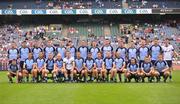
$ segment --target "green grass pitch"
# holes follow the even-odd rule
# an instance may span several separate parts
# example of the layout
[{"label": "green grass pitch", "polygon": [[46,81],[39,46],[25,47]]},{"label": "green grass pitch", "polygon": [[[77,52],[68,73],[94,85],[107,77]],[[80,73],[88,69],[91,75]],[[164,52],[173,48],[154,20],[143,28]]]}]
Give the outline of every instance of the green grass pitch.
[{"label": "green grass pitch", "polygon": [[14,83],[12,84],[8,83],[7,77],[6,76],[6,72],[0,72],[0,104],[180,104],[180,71],[174,71],[173,74],[173,82],[162,83],[106,83],[57,83],[59,84],[51,83],[46,83],[48,84],[42,83],[36,84],[30,83],[18,84]]}]

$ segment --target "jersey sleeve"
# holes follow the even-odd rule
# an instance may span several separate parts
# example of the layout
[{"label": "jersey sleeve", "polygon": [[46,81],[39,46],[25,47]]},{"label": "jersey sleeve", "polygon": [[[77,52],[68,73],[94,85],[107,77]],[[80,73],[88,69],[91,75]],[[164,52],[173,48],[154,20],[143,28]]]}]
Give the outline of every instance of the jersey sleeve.
[{"label": "jersey sleeve", "polygon": [[46,52],[46,47],[42,50],[45,52]]},{"label": "jersey sleeve", "polygon": [[159,44],[160,50],[161,55],[163,52],[163,50],[161,46]]},{"label": "jersey sleeve", "polygon": [[102,53],[104,49],[104,45],[101,49]]},{"label": "jersey sleeve", "polygon": [[113,51],[113,47],[111,45],[110,48],[111,46],[111,51]]},{"label": "jersey sleeve", "polygon": [[28,46],[29,53],[31,53],[32,52],[30,48]]},{"label": "jersey sleeve", "polygon": [[169,67],[167,63],[167,61],[164,61],[166,68],[168,68]]},{"label": "jersey sleeve", "polygon": [[88,49],[89,54],[90,53],[92,48],[92,47]]},{"label": "jersey sleeve", "polygon": [[21,54],[21,48],[19,48],[19,54]]}]

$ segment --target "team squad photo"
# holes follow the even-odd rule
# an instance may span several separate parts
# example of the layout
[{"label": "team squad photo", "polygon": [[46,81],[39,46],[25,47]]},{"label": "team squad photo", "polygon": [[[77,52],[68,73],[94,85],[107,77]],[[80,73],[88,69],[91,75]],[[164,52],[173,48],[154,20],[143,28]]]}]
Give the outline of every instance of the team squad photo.
[{"label": "team squad photo", "polygon": [[90,46],[87,45],[87,41],[83,40],[79,42],[81,44],[76,49],[71,40],[60,40],[58,46],[56,47],[53,45],[51,40],[47,40],[46,44],[42,48],[37,40],[32,47],[28,47],[26,41],[22,42],[20,47],[17,47],[15,42],[11,43],[11,47],[8,51],[9,66],[8,67],[8,73],[7,75],[10,83],[13,83],[12,77],[16,77],[17,83],[34,82],[47,82],[51,80],[56,83],[59,82],[121,82],[131,82],[132,78],[137,82],[145,82],[146,77],[148,82],[159,82],[163,80],[165,82],[169,78],[170,82],[172,77],[171,73],[172,69],[172,60],[174,56],[177,56],[172,45],[170,43],[168,38],[164,39],[164,43],[159,44],[158,38],[154,38],[152,43],[147,44],[146,39],[141,38],[139,44],[135,45],[136,44],[132,41],[129,46],[130,47],[126,47],[122,38],[117,39],[118,46],[115,50],[111,45],[111,41],[109,39],[105,39],[102,46],[99,45],[98,40],[93,40]]},{"label": "team squad photo", "polygon": [[180,104],[180,0],[0,0],[0,104]]}]

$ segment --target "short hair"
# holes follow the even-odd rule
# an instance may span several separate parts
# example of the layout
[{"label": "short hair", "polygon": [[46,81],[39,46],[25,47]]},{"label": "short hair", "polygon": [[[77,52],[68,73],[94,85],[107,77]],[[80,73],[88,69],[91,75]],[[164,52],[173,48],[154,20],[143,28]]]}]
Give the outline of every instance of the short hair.
[{"label": "short hair", "polygon": [[154,39],[155,40],[159,40],[156,36]]},{"label": "short hair", "polygon": [[145,55],[145,58],[149,58],[148,54],[146,57]]},{"label": "short hair", "polygon": [[130,59],[130,61],[134,59],[135,61],[135,63],[137,63],[137,59],[133,57]]},{"label": "short hair", "polygon": [[165,38],[165,40],[171,40],[169,38]]},{"label": "short hair", "polygon": [[26,43],[26,41],[21,42],[24,43]]},{"label": "short hair", "polygon": [[146,40],[146,39],[142,37],[141,40],[147,41]]}]

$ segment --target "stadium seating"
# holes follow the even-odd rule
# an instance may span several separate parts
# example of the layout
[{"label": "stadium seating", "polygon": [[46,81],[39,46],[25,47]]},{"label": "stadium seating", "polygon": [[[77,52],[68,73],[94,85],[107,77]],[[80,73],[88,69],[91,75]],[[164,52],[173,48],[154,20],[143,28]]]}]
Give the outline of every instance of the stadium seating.
[{"label": "stadium seating", "polygon": [[[72,9],[77,9],[94,8],[121,8],[123,7],[122,4],[123,3],[122,0],[75,0],[77,1],[69,0],[61,0],[59,3],[58,0],[54,0],[54,2],[49,2],[49,0],[39,0],[40,2],[36,2],[33,0],[18,0],[18,2],[17,2],[14,0],[9,1],[3,0],[2,0],[0,4],[0,9],[12,8],[13,9],[49,9],[56,8],[60,9],[60,8],[65,9],[69,8]],[[143,2],[140,0],[125,0],[128,5],[128,8],[176,8],[180,7],[180,2],[177,0],[159,0],[143,1]]]}]

